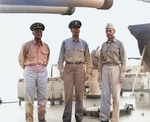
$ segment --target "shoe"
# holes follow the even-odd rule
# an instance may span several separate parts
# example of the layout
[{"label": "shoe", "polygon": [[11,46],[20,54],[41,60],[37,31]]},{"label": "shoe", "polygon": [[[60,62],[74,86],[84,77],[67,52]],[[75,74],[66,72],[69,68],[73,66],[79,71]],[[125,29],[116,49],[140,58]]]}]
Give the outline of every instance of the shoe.
[{"label": "shoe", "polygon": [[39,120],[39,122],[48,122],[45,120]]},{"label": "shoe", "polygon": [[40,119],[39,122],[47,122],[44,117],[41,121]]}]

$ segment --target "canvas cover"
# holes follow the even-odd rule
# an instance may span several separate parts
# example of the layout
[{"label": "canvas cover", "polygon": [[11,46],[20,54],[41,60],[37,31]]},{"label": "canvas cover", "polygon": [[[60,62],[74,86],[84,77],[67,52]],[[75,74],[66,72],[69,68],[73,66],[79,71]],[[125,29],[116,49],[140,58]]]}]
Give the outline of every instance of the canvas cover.
[{"label": "canvas cover", "polygon": [[145,53],[143,59],[143,61],[144,69],[150,71],[150,23],[145,24],[131,25],[129,25],[128,28],[133,36],[137,39],[139,51],[141,56],[142,56],[142,54],[145,44],[146,46]]}]

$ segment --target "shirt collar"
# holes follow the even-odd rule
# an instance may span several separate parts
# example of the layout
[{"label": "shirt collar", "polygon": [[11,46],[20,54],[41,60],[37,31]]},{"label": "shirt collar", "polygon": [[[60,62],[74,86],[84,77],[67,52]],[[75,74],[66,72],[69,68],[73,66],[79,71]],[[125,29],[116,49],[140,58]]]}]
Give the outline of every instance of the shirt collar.
[{"label": "shirt collar", "polygon": [[107,40],[106,43],[107,45],[107,43],[116,42],[116,41],[115,37],[111,42]]},{"label": "shirt collar", "polygon": [[[40,42],[41,46],[43,46],[43,42],[41,40]],[[34,40],[33,41],[33,42],[36,46],[37,42]]]},{"label": "shirt collar", "polygon": [[[75,42],[73,39],[73,37],[71,41],[71,42]],[[80,40],[79,38],[77,42],[80,42]]]}]

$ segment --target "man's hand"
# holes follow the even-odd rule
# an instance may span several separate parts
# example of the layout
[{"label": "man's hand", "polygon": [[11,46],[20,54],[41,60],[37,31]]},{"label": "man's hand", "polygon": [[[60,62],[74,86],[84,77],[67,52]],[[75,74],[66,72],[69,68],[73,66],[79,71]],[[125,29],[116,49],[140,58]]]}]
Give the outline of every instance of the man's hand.
[{"label": "man's hand", "polygon": [[64,72],[60,73],[60,78],[63,79],[63,73]]},{"label": "man's hand", "polygon": [[63,82],[63,80],[59,77],[56,79],[60,82]]},{"label": "man's hand", "polygon": [[100,90],[102,86],[102,80],[101,75],[98,75],[97,81],[99,84]]},{"label": "man's hand", "polygon": [[120,80],[119,78],[120,83],[123,83],[124,81],[124,76],[120,76]]},{"label": "man's hand", "polygon": [[60,77],[58,77],[58,81],[61,82],[63,81],[63,73],[64,72],[60,73]]},{"label": "man's hand", "polygon": [[101,90],[102,84],[103,83],[99,83],[99,86]]}]

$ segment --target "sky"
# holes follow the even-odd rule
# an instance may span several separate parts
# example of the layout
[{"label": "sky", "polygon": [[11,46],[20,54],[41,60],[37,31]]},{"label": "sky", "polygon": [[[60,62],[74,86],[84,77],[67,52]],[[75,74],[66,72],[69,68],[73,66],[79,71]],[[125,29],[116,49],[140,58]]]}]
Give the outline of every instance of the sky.
[{"label": "sky", "polygon": [[140,61],[136,60],[128,60],[129,57],[140,57],[137,41],[130,33],[127,26],[131,25],[149,23],[150,18],[149,14],[150,8],[150,4],[145,2],[134,0],[114,0],[113,6],[108,10],[99,10],[95,8],[76,7],[75,11],[72,15],[46,14],[8,14],[0,13],[0,96],[3,101],[10,101],[17,100],[17,85],[19,78],[23,78],[23,70],[20,66],[18,62],[18,57],[22,44],[33,39],[33,35],[29,28],[32,23],[36,22],[40,22],[45,25],[45,29],[43,33],[42,41],[46,42],[50,48],[50,59],[49,63],[47,67],[48,71],[48,75],[50,78],[51,70],[51,66],[57,63],[58,58],[61,44],[64,39],[71,37],[71,33],[69,27],[68,29],[68,24],[73,20],[77,19],[82,22],[82,26],[80,30],[80,38],[84,39],[89,45],[90,52],[95,49],[99,46],[101,47],[102,43],[106,41],[107,39],[105,32],[105,28],[108,23],[112,23],[116,30],[115,37],[123,42],[126,51],[127,57],[127,65],[138,65]]}]

